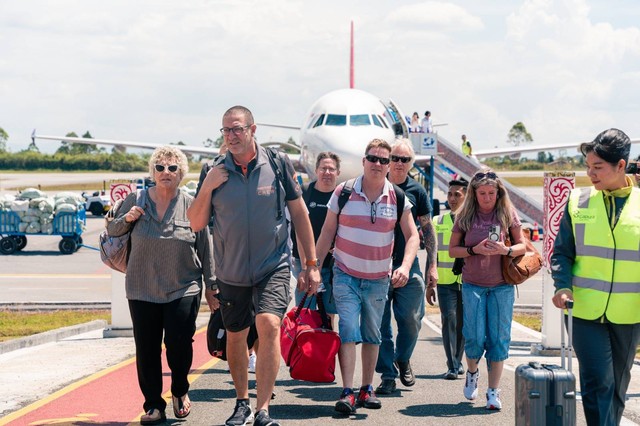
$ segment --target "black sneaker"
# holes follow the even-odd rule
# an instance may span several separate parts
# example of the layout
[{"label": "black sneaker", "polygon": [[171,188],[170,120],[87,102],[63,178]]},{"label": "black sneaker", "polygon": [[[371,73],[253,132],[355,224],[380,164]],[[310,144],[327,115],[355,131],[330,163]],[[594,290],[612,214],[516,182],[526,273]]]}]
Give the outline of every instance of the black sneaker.
[{"label": "black sneaker", "polygon": [[371,385],[367,385],[360,388],[358,396],[356,402],[356,407],[362,407],[370,409],[377,409],[381,408],[381,402],[376,396]]},{"label": "black sneaker", "polygon": [[254,418],[253,412],[249,402],[249,400],[237,400],[235,408],[233,413],[230,418],[225,421],[225,426],[243,426],[253,422]]},{"label": "black sneaker", "polygon": [[259,410],[255,417],[254,424],[256,426],[280,426],[280,423],[272,419],[271,419],[266,410]]},{"label": "black sneaker", "polygon": [[453,369],[449,369],[443,376],[443,378],[446,380],[454,380],[458,379],[458,375],[457,370]]},{"label": "black sneaker", "polygon": [[395,363],[399,371],[399,377],[401,381],[404,386],[409,387],[415,385],[415,377],[412,370],[411,366],[410,361],[396,361]]},{"label": "black sneaker", "polygon": [[356,412],[355,401],[355,395],[352,389],[345,388],[341,394],[339,399],[335,405],[335,410],[342,413],[347,414],[351,414]]},{"label": "black sneaker", "polygon": [[376,388],[375,393],[378,394],[383,395],[387,395],[392,393],[396,391],[396,383],[394,379],[382,379],[382,381],[380,385]]},{"label": "black sneaker", "polygon": [[457,372],[458,375],[464,375],[465,371],[465,370],[462,364],[460,365],[459,366]]}]

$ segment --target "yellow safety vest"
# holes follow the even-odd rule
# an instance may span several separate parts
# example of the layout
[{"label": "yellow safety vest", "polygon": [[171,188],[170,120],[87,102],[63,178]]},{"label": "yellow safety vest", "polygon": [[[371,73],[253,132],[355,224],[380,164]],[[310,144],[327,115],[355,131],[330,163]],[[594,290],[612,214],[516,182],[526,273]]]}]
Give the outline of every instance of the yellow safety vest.
[{"label": "yellow safety vest", "polygon": [[437,238],[437,247],[438,245],[437,259],[438,285],[447,285],[460,283],[459,282],[461,275],[453,275],[452,270],[454,259],[449,256],[449,245],[451,237],[453,225],[453,221],[450,213],[436,216],[432,220],[434,225]]},{"label": "yellow safety vest", "polygon": [[572,270],[573,276],[572,280],[575,317],[593,321],[605,315],[608,320],[617,324],[634,324],[640,322],[640,189],[633,188],[612,232],[602,192],[592,187],[575,189],[570,194],[568,211],[571,217],[575,241],[576,257]]}]

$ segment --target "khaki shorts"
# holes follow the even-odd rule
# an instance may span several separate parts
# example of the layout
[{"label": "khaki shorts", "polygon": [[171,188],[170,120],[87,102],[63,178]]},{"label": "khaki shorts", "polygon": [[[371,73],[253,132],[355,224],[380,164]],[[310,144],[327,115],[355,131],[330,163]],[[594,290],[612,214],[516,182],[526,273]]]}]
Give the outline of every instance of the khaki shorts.
[{"label": "khaki shorts", "polygon": [[290,301],[290,271],[288,266],[276,270],[256,285],[252,287],[245,287],[230,285],[218,280],[217,281],[219,292],[220,307],[225,328],[232,332],[242,331],[255,323],[255,315],[263,313],[270,313],[282,318],[286,312]]}]

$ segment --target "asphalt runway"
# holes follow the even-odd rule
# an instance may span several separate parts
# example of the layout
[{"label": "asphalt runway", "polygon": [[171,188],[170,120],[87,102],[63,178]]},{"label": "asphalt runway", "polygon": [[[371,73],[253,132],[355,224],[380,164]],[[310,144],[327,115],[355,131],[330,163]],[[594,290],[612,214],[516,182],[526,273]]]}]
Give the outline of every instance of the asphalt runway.
[{"label": "asphalt runway", "polygon": [[[87,213],[86,228],[82,235],[84,246],[72,255],[62,255],[58,248],[61,236],[35,235],[27,236],[27,245],[22,251],[9,255],[0,255],[0,303],[51,302],[111,302],[111,270],[101,262],[97,249],[99,233],[104,229],[104,220],[102,216],[95,216]],[[139,177],[141,173],[119,173],[115,174],[93,173],[82,174],[62,173],[45,173],[41,174],[8,174],[2,176],[3,182],[9,181],[22,187],[36,186],[43,182],[68,183],[82,181],[91,182],[95,179],[114,179]],[[518,305],[540,305],[542,301],[542,280],[551,278],[543,271],[519,288]],[[542,201],[542,188],[530,188],[524,188],[532,198]],[[425,251],[420,251],[421,265],[425,264]],[[439,199],[444,200],[442,193]],[[537,243],[540,250],[541,245]]]}]

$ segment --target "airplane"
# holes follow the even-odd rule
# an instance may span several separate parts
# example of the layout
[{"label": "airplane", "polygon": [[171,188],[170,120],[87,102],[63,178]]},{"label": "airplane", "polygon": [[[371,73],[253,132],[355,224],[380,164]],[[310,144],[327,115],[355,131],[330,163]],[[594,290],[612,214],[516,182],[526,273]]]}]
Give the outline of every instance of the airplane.
[{"label": "airplane", "polygon": [[[256,123],[257,126],[268,126],[300,130],[300,147],[285,143],[267,142],[262,145],[288,146],[298,150],[299,154],[288,154],[297,170],[306,173],[311,180],[315,178],[315,163],[318,153],[325,151],[332,151],[341,157],[341,181],[358,176],[362,173],[362,161],[366,145],[374,138],[382,139],[392,143],[398,137],[409,137],[414,141],[424,134],[410,133],[406,117],[395,103],[391,99],[386,103],[376,96],[354,87],[354,37],[353,22],[351,22],[350,79],[350,87],[329,92],[315,101],[304,117],[302,127],[261,123]],[[126,147],[154,149],[165,144],[117,140],[38,135],[33,131],[32,140],[43,139],[85,144],[117,145]],[[579,143],[532,145],[484,150],[473,150],[476,159],[528,152],[534,152],[579,147]],[[184,152],[214,156],[218,154],[218,148],[199,147],[190,145],[179,145],[180,149]],[[430,165],[431,155],[423,155],[420,150],[416,149],[415,165],[425,169]],[[631,143],[639,143],[640,139],[634,139]]]}]

